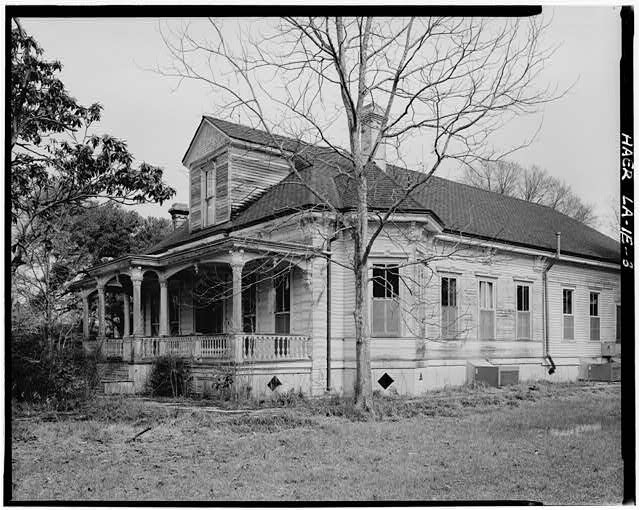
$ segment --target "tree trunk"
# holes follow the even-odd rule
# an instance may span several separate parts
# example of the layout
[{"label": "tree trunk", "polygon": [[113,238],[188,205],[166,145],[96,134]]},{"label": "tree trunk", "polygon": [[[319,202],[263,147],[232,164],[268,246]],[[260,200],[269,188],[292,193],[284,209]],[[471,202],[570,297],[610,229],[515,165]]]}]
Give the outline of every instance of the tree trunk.
[{"label": "tree trunk", "polygon": [[361,172],[362,177],[358,181],[358,204],[354,237],[355,304],[354,311],[356,342],[356,369],[355,392],[355,407],[370,413],[373,409],[370,357],[370,345],[368,311],[368,275],[367,258],[365,252],[368,235],[367,183],[363,168]]}]

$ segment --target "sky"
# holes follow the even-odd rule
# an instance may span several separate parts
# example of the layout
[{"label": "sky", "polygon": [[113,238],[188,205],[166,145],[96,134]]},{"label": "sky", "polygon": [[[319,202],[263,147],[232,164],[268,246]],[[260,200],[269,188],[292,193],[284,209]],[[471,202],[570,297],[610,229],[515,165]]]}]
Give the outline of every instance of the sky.
[{"label": "sky", "polygon": [[[137,159],[163,168],[166,181],[178,191],[171,203],[137,206],[141,214],[168,217],[168,208],[172,202],[188,202],[187,171],[180,162],[200,121],[201,115],[216,110],[216,96],[202,84],[185,81],[179,84],[175,79],[162,76],[152,70],[156,65],[166,63],[169,57],[158,28],[159,20],[153,18],[47,19],[23,18],[23,28],[36,38],[44,49],[46,58],[60,60],[63,65],[62,78],[69,91],[82,105],[98,101],[104,106],[103,117],[96,131],[110,134],[127,141],[129,149]],[[517,144],[530,137],[541,126],[534,143],[513,155],[511,159],[527,166],[534,164],[565,180],[584,201],[594,204],[603,230],[615,199],[619,195],[618,180],[619,88],[620,30],[619,8],[608,6],[576,7],[543,7],[543,15],[551,19],[547,42],[560,46],[545,68],[545,77],[561,89],[574,85],[565,96],[554,102],[543,105],[536,116],[512,121],[504,131],[507,141]],[[455,169],[445,168],[438,175],[453,178]]]}]

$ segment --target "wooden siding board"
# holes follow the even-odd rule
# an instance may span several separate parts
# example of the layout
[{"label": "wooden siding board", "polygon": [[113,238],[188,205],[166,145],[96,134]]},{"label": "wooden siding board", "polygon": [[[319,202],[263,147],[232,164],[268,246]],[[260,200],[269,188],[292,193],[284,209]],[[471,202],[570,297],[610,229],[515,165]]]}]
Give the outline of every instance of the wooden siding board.
[{"label": "wooden siding board", "polygon": [[279,182],[290,173],[289,165],[285,160],[274,155],[267,154],[257,151],[233,148],[230,155],[230,160],[233,170],[230,179],[230,198],[232,211],[236,210],[259,196],[272,186]]},{"label": "wooden siding board", "polygon": [[190,170],[190,211],[189,218],[190,228],[192,231],[198,229],[202,226],[201,193],[202,188],[201,181],[201,169],[197,167]]},{"label": "wooden siding board", "polygon": [[215,219],[216,223],[220,223],[228,221],[229,217],[229,209],[228,205],[229,199],[228,188],[229,178],[228,174],[229,170],[227,162],[218,161],[216,168],[216,192]]}]

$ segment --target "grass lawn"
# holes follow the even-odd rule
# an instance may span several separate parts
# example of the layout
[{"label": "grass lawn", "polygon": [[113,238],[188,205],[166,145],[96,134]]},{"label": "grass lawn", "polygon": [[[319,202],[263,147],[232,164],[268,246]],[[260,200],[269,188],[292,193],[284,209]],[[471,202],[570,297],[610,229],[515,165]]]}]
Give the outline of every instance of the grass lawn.
[{"label": "grass lawn", "polygon": [[[289,408],[260,408],[245,412],[222,412],[197,401],[183,401],[175,405],[140,399],[102,397],[73,415],[55,416],[14,408],[12,428],[12,483],[14,500],[191,500],[210,501],[241,500],[529,500],[552,504],[607,504],[622,502],[622,465],[620,443],[620,384],[579,383],[522,385],[505,389],[473,388],[435,392],[421,399],[377,398],[378,418],[365,421],[337,399],[304,400]],[[136,439],[130,439],[148,427],[153,427]]]}]

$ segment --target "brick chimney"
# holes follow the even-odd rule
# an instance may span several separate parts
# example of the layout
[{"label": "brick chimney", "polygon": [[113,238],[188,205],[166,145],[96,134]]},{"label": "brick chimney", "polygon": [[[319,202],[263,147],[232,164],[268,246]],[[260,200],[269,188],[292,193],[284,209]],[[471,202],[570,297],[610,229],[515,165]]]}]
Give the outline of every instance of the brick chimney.
[{"label": "brick chimney", "polygon": [[187,222],[189,213],[188,205],[183,203],[174,203],[169,210],[169,213],[171,216],[173,226],[173,230],[175,231]]},{"label": "brick chimney", "polygon": [[[364,158],[367,158],[376,140],[382,126],[382,122],[384,114],[383,110],[373,103],[371,103],[363,107],[361,135],[361,145]],[[382,139],[372,159],[383,171],[386,170],[386,145]]]}]

